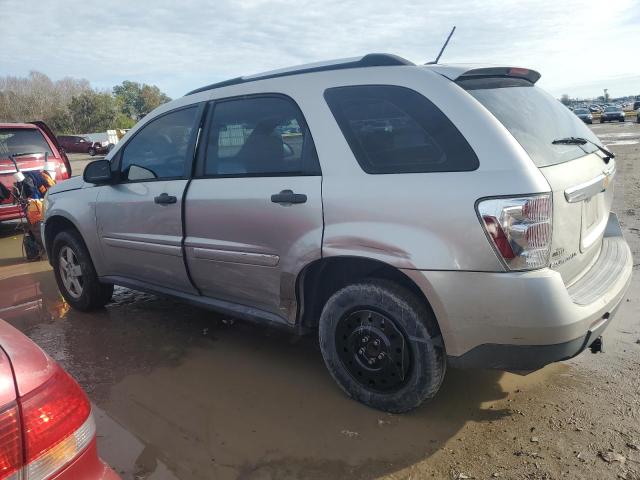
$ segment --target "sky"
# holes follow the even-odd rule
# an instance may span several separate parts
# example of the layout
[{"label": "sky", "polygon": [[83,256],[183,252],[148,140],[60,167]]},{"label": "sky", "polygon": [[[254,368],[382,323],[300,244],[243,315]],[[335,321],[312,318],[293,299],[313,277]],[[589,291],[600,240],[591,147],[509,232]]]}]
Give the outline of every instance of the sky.
[{"label": "sky", "polygon": [[363,55],[372,52],[394,53],[420,64],[434,59],[453,24],[457,30],[439,63],[490,63],[533,68],[543,75],[538,84],[558,97],[564,94],[582,97],[600,96],[605,87],[613,97],[640,93],[640,64],[637,53],[640,42],[640,0],[431,0],[427,1],[409,0],[315,0],[209,0],[126,0],[0,0],[0,75],[24,76],[36,69],[57,80],[66,76],[88,79],[95,88],[108,89],[126,79],[157,85],[173,98],[204,85],[229,78],[304,63]]}]

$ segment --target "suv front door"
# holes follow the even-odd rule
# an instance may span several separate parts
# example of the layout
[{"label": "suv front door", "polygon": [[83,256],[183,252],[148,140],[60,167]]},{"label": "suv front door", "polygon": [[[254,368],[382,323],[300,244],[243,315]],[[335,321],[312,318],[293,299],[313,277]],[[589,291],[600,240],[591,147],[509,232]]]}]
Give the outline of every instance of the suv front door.
[{"label": "suv front door", "polygon": [[199,150],[196,175],[187,192],[185,218],[185,251],[191,278],[204,295],[268,311],[290,321],[295,318],[295,284],[297,275],[303,266],[320,257],[323,228],[320,169],[313,141],[302,114],[291,98],[278,95],[264,95],[217,101],[211,106],[205,126],[206,136]]},{"label": "suv front door", "polygon": [[120,180],[115,184],[102,187],[97,200],[96,214],[99,237],[108,275],[191,293],[196,293],[188,277],[182,253],[182,207],[183,195],[190,175],[202,106],[191,106],[164,114],[152,120],[133,136],[113,160],[119,169]]}]

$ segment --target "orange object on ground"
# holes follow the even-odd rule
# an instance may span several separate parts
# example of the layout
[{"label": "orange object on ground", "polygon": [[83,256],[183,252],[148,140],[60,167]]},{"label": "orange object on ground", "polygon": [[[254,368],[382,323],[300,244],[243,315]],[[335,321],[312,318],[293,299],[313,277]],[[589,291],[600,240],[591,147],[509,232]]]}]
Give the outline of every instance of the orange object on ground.
[{"label": "orange object on ground", "polygon": [[35,224],[43,220],[43,201],[40,199],[29,199],[27,209],[27,219],[30,224]]}]

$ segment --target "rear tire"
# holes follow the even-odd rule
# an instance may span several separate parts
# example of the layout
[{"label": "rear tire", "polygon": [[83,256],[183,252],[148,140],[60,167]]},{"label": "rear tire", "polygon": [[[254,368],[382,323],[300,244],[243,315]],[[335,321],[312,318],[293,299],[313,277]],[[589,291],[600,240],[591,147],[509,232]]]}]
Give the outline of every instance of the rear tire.
[{"label": "rear tire", "polygon": [[94,310],[102,307],[111,300],[114,288],[112,284],[101,283],[98,278],[89,253],[80,236],[75,232],[67,230],[59,233],[53,240],[52,249],[52,260],[54,273],[59,290],[67,302],[77,310],[86,311]]},{"label": "rear tire", "polygon": [[625,122],[625,118],[622,118],[618,121],[622,123]]},{"label": "rear tire", "polygon": [[418,407],[422,402],[435,396],[443,381],[446,369],[446,354],[439,335],[434,315],[413,293],[393,283],[381,280],[372,280],[346,286],[332,295],[325,305],[320,318],[319,334],[320,346],[325,363],[333,378],[347,395],[360,402],[377,409],[393,413],[403,413]]}]

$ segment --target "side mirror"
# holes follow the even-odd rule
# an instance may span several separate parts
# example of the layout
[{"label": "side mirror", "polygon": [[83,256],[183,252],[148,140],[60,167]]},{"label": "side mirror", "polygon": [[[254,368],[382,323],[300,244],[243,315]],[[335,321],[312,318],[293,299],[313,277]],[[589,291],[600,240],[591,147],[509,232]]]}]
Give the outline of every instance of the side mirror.
[{"label": "side mirror", "polygon": [[83,180],[88,183],[97,184],[107,184],[112,182],[111,165],[109,161],[104,159],[100,160],[96,160],[89,163],[85,168],[83,174]]}]

